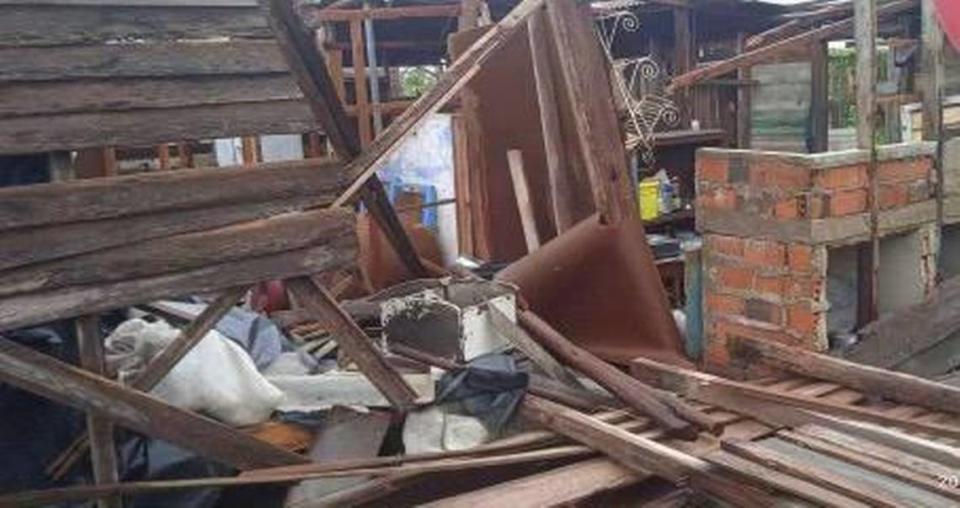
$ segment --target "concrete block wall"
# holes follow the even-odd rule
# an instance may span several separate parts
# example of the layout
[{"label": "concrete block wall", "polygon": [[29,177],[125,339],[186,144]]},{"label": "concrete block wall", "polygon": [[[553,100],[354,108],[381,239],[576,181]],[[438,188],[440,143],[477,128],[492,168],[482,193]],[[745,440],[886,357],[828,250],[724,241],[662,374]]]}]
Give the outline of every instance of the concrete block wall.
[{"label": "concrete block wall", "polygon": [[[827,298],[829,248],[855,244],[869,239],[868,172],[869,152],[857,150],[812,155],[741,150],[701,149],[697,155],[697,222],[703,237],[705,364],[710,370],[727,371],[731,361],[726,347],[731,337],[743,336],[768,340],[816,351],[828,350],[827,315],[830,307]],[[925,227],[935,222],[933,145],[922,143],[885,146],[878,150],[878,174],[881,235],[890,235]],[[928,259],[917,254],[917,267],[929,263]]]}]

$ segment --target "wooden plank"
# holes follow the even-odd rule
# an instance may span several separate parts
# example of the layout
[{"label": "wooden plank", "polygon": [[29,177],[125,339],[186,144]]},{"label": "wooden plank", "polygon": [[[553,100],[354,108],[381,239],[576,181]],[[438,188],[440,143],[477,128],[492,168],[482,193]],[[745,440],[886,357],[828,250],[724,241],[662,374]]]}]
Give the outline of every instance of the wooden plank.
[{"label": "wooden plank", "polygon": [[189,170],[164,173],[152,173],[0,189],[0,230],[113,218],[170,211],[211,207],[246,202],[254,203],[273,200],[302,198],[310,194],[325,196],[328,201],[340,187],[342,174],[337,164],[313,160],[267,163],[248,168],[239,167]]},{"label": "wooden plank", "polygon": [[308,278],[299,278],[288,281],[288,288],[298,303],[317,315],[318,319],[327,326],[337,341],[339,346],[367,377],[396,408],[402,411],[412,409],[416,401],[416,393],[385,359],[355,322],[339,307],[334,299],[321,287]]},{"label": "wooden plank", "polygon": [[[742,86],[737,88],[737,147],[741,149],[750,149],[752,140],[752,99],[753,91],[752,87]],[[743,81],[753,81],[752,76],[752,69],[749,67],[740,67],[737,72],[737,79]],[[746,34],[741,32],[738,36],[738,52],[741,54],[747,50],[744,47]]]},{"label": "wooden plank", "polygon": [[518,320],[524,328],[530,332],[542,346],[562,360],[592,379],[622,400],[629,406],[653,418],[671,434],[688,439],[694,439],[699,435],[696,427],[673,412],[676,409],[685,418],[691,417],[699,425],[709,428],[715,428],[715,423],[706,415],[685,406],[682,402],[666,397],[607,363],[594,355],[572,343],[540,318],[528,311],[519,311]]},{"label": "wooden plank", "polygon": [[497,54],[507,40],[522,27],[527,17],[543,4],[545,0],[524,0],[490,30],[481,37],[453,63],[441,77],[431,90],[422,95],[417,101],[383,131],[374,144],[350,163],[349,174],[353,182],[334,204],[339,205],[352,201],[368,179],[373,176],[379,163],[394,151],[406,138],[419,125],[431,114],[437,111],[462,89],[465,84],[477,73],[484,62]]},{"label": "wooden plank", "polygon": [[677,451],[654,441],[646,439],[584,414],[538,397],[527,394],[520,407],[521,415],[550,429],[602,452],[632,471],[641,475],[655,474],[675,483],[683,481],[695,470],[705,469],[705,463],[694,457]]},{"label": "wooden plank", "polygon": [[[98,484],[114,484],[119,482],[113,424],[109,420],[93,410],[86,413],[87,430],[92,448],[91,462],[94,481]],[[100,320],[98,315],[86,315],[76,319],[75,324],[81,367],[98,376],[103,376],[105,368],[104,361],[103,338],[100,328]],[[118,508],[122,506],[122,499],[116,495],[99,499],[97,504],[99,508]]]},{"label": "wooden plank", "polygon": [[779,471],[817,484],[846,496],[856,499],[871,506],[893,508],[903,506],[917,506],[920,502],[924,506],[934,507],[939,506],[945,507],[954,505],[946,499],[938,496],[903,491],[901,487],[888,479],[863,477],[854,473],[855,466],[849,468],[851,474],[840,474],[816,460],[817,456],[800,456],[796,453],[788,453],[790,448],[797,449],[773,438],[761,442],[739,443],[724,441],[722,445],[724,450],[755,462],[759,462]]},{"label": "wooden plank", "polygon": [[263,38],[271,36],[267,22],[255,7],[128,7],[92,8],[85,6],[48,5],[40,6],[16,5],[0,5],[0,47],[25,46],[51,46],[96,43],[119,39],[124,40],[140,39],[149,40],[202,39],[216,37],[236,37]]},{"label": "wooden plank", "polygon": [[[685,74],[674,77],[667,89],[668,93],[680,88],[691,86],[701,81],[721,76],[740,68],[770,61],[778,56],[809,45],[814,42],[825,40],[853,29],[854,24],[853,17],[842,20],[789,38],[739,55],[730,59],[697,68]],[[883,5],[877,12],[878,16],[891,16],[915,8],[920,0],[898,0]]]},{"label": "wooden plank", "polygon": [[98,412],[131,429],[169,442],[223,463],[242,469],[299,464],[305,462],[304,458],[245,435],[227,426],[169,405],[154,398],[77,368],[5,339],[0,339],[0,379],[20,388],[81,410]]},{"label": "wooden plank", "polygon": [[199,208],[180,211],[176,210],[157,213],[72,223],[35,228],[20,228],[2,232],[5,242],[0,242],[0,270],[5,270],[19,266],[28,265],[174,235],[210,230],[328,204],[333,196],[320,194],[315,197],[297,197],[266,202]]},{"label": "wooden plank", "polygon": [[859,437],[835,430],[815,425],[808,425],[797,428],[795,432],[826,443],[852,451],[862,456],[869,457],[905,468],[931,479],[949,476],[954,468],[948,465],[914,455],[908,450],[906,451],[882,444],[872,440]]},{"label": "wooden plank", "polygon": [[136,78],[119,80],[67,81],[19,83],[0,85],[0,117],[40,115],[57,115],[109,111],[126,111],[151,108],[172,108],[272,101],[296,101],[302,99],[302,94],[290,77],[283,74],[264,74],[259,75],[217,76],[157,79]]},{"label": "wooden plank", "polygon": [[[302,101],[267,101],[263,102],[120,112],[87,113],[50,117],[46,116],[13,118],[0,121],[0,154],[29,153],[82,148],[107,145],[149,145],[182,140],[195,140],[250,135],[302,133],[319,129],[305,105]],[[151,129],[144,129],[143,125],[151,125]]]},{"label": "wooden plank", "polygon": [[867,456],[859,451],[838,446],[831,443],[790,431],[781,431],[777,434],[778,438],[785,441],[863,468],[910,484],[955,500],[960,500],[960,491],[953,487],[947,486],[935,476],[927,476],[908,469],[904,467]]},{"label": "wooden plank", "polygon": [[854,362],[890,369],[952,336],[960,327],[960,277],[949,279],[938,286],[931,298],[920,304],[885,315],[880,320],[873,323],[861,332],[861,340],[852,348],[843,354],[845,358]]},{"label": "wooden plank", "polygon": [[23,5],[34,6],[45,5],[68,6],[92,6],[105,7],[109,6],[144,7],[254,7],[258,4],[256,0],[0,0],[0,5]]},{"label": "wooden plank", "polygon": [[591,182],[596,208],[604,220],[616,223],[626,219],[639,219],[619,122],[614,108],[608,66],[592,25],[592,18],[584,12],[586,8],[571,0],[558,0],[547,3],[547,16],[551,23],[553,40],[557,50],[567,98],[572,109],[580,146]]},{"label": "wooden plank", "polygon": [[[206,335],[237,303],[246,293],[248,288],[244,286],[227,290],[209,305],[166,347],[147,364],[139,375],[129,384],[131,388],[146,393],[153,389]],[[65,473],[70,471],[74,463],[81,458],[88,449],[98,450],[100,446],[95,438],[95,434],[92,430],[87,434],[80,435],[61,455],[55,462],[57,471]],[[51,477],[58,478],[63,475],[55,473]],[[101,483],[115,483],[119,481],[115,477],[113,481]]]},{"label": "wooden plank", "polygon": [[[748,413],[763,421],[778,420],[777,416],[769,417],[755,411],[769,412],[771,407],[786,406],[814,411],[838,417],[853,419],[954,439],[960,438],[960,428],[953,426],[917,422],[913,420],[892,417],[880,411],[858,406],[852,406],[822,399],[780,392],[707,374],[667,365],[643,358],[637,358],[631,364],[631,373],[653,384],[693,399],[727,408],[734,411],[744,411],[744,406],[732,407],[729,399],[741,397],[761,402],[754,412]],[[762,404],[768,401],[774,405]]]},{"label": "wooden plank", "polygon": [[22,293],[48,291],[71,286],[96,285],[186,271],[216,264],[272,255],[322,245],[350,230],[356,222],[352,211],[334,209],[292,213],[218,229],[156,239],[12,270],[0,272],[0,298]]},{"label": "wooden plank", "polygon": [[960,388],[931,381],[911,375],[863,365],[766,341],[744,338],[734,338],[731,344],[731,352],[737,356],[754,361],[758,360],[770,366],[803,375],[835,382],[860,391],[898,401],[950,412],[957,412],[960,407]]},{"label": "wooden plank", "polygon": [[522,151],[516,150],[509,150],[507,154],[508,165],[524,236],[528,252],[533,252],[540,247],[541,242],[527,178],[524,167]]},{"label": "wooden plank", "polygon": [[565,145],[560,123],[560,114],[557,91],[553,76],[555,71],[552,64],[555,58],[550,41],[550,28],[544,12],[541,10],[528,19],[527,25],[532,67],[534,72],[547,167],[554,224],[558,235],[569,229],[576,223],[572,206],[571,185],[569,181],[571,169],[565,158]]},{"label": "wooden plank", "polygon": [[285,73],[289,72],[275,41],[236,40],[224,43],[204,42],[169,42],[146,44],[114,44],[99,46],[68,46],[52,48],[28,48],[0,49],[0,60],[5,63],[0,69],[0,82],[13,81],[38,81],[101,78],[167,77],[209,76]]},{"label": "wooden plank", "polygon": [[213,292],[240,285],[252,284],[266,280],[287,278],[346,268],[355,264],[357,252],[357,241],[352,224],[335,237],[328,238],[325,244],[279,254],[221,263],[187,271],[152,277],[99,285],[71,287],[53,291],[26,294],[4,299],[0,305],[0,330],[8,330],[94,312],[103,312],[148,301],[190,294]]},{"label": "wooden plank", "polygon": [[719,452],[705,455],[704,459],[708,462],[723,468],[735,475],[746,475],[764,478],[768,485],[781,491],[815,503],[819,506],[838,508],[866,508],[870,505],[858,501],[853,498],[831,491],[811,482],[805,481],[755,462],[724,452]]},{"label": "wooden plank", "polygon": [[593,459],[521,478],[435,501],[425,506],[432,508],[471,508],[479,506],[511,506],[542,507],[566,505],[587,499],[591,496],[635,484],[641,481],[644,477],[619,464],[608,459]]}]

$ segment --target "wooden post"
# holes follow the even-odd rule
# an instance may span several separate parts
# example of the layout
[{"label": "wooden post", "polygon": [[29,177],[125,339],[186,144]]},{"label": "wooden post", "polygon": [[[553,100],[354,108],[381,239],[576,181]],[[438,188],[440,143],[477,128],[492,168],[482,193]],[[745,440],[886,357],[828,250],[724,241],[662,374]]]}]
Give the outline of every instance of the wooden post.
[{"label": "wooden post", "polygon": [[812,43],[810,47],[811,61],[811,87],[810,130],[811,139],[810,148],[811,153],[821,153],[829,150],[829,63],[828,46],[826,41]]},{"label": "wooden post", "polygon": [[545,13],[541,10],[528,19],[528,35],[539,106],[541,125],[547,164],[551,203],[555,227],[558,235],[571,228],[576,222],[572,206],[571,186],[569,181],[570,169],[565,156],[557,92],[553,77],[555,72],[551,64],[553,57],[551,50],[549,28]]},{"label": "wooden post", "polygon": [[876,83],[877,79],[876,58],[877,13],[876,0],[854,0],[854,24],[857,54],[856,70],[857,86],[857,144],[859,149],[870,151],[870,161],[868,165],[870,222],[871,240],[869,244],[861,245],[859,252],[859,286],[858,319],[861,326],[876,320],[878,316],[878,300],[879,238],[879,218],[875,129],[876,123]]},{"label": "wooden post", "polygon": [[[749,149],[752,141],[752,88],[748,86],[740,86],[737,90],[737,148],[744,149]],[[743,67],[738,69],[738,79],[742,82],[748,82],[752,77],[752,67]],[[746,33],[740,33],[738,36],[738,49],[741,54],[745,52],[746,38]]]},{"label": "wooden post", "polygon": [[[936,189],[938,230],[942,230],[944,222],[945,177],[943,163],[944,123],[942,106],[943,100],[945,75],[944,62],[944,35],[937,18],[935,0],[922,0],[921,9],[922,22],[921,49],[921,58],[919,78],[919,87],[922,99],[922,134],[924,141],[937,141],[937,154],[933,161],[937,182]],[[942,265],[942,255],[937,257],[938,273]]]},{"label": "wooden post", "polygon": [[[673,12],[674,30],[674,76],[683,75],[693,69],[695,58],[693,19],[692,11],[688,8],[674,8]],[[689,128],[693,113],[689,99],[691,94],[686,89],[677,91],[675,102],[680,106],[682,128]]]},{"label": "wooden post", "polygon": [[357,18],[350,21],[350,30],[352,54],[352,66],[354,73],[356,119],[358,123],[361,144],[365,149],[373,140],[373,135],[371,129],[371,124],[367,70],[362,19]]},{"label": "wooden post", "polygon": [[507,154],[508,164],[526,245],[528,252],[532,252],[540,248],[540,235],[538,231],[534,209],[532,204],[528,182],[525,172],[522,152],[518,150],[509,150]]},{"label": "wooden post", "polygon": [[242,153],[243,165],[250,166],[257,164],[259,158],[257,142],[257,138],[250,136],[241,137],[242,149]]},{"label": "wooden post", "polygon": [[160,170],[167,170],[171,169],[170,156],[169,145],[165,143],[162,143],[158,145],[157,144],[156,148],[158,163]]},{"label": "wooden post", "polygon": [[[90,445],[93,476],[96,484],[114,484],[119,482],[113,426],[109,419],[94,411],[87,411],[86,418]],[[83,368],[99,376],[103,376],[105,372],[103,341],[97,314],[79,317],[75,321],[75,325],[79,349],[80,363]],[[99,508],[115,508],[122,507],[122,499],[119,495],[101,498],[97,503]]]}]

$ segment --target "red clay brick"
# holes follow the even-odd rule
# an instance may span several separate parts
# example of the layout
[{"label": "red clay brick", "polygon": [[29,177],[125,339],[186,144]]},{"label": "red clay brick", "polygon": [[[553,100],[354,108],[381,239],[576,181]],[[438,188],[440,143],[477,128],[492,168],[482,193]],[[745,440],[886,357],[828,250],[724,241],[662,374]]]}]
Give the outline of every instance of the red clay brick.
[{"label": "red clay brick", "polygon": [[879,182],[883,183],[912,181],[929,178],[932,167],[932,160],[927,157],[910,160],[898,160],[879,163],[877,177]]},{"label": "red clay brick", "polygon": [[734,210],[737,208],[737,196],[731,189],[725,188],[717,188],[709,191],[703,192],[699,198],[699,206],[704,209],[711,209]]},{"label": "red clay brick", "polygon": [[758,292],[766,296],[779,297],[783,294],[785,281],[783,277],[777,276],[761,275],[757,275],[754,284],[753,289]]},{"label": "red clay brick", "polygon": [[753,270],[737,267],[723,266],[719,266],[714,268],[716,274],[715,279],[716,283],[723,287],[734,289],[750,290],[752,286],[753,276]]},{"label": "red clay brick", "polygon": [[840,191],[831,193],[829,197],[829,215],[834,217],[850,215],[864,212],[867,207],[867,194],[866,190],[850,190],[848,191]]},{"label": "red clay brick", "polygon": [[707,249],[714,253],[730,256],[741,257],[744,255],[744,239],[736,237],[711,234],[706,236]]},{"label": "red clay brick", "polygon": [[722,314],[735,315],[742,315],[744,311],[744,299],[735,296],[725,295],[714,293],[708,293],[706,300],[707,308],[712,315]]},{"label": "red clay brick", "polygon": [[819,314],[813,312],[810,303],[804,302],[791,305],[788,309],[788,327],[803,334],[811,334],[817,331],[819,318]]},{"label": "red clay brick", "polygon": [[864,187],[867,185],[867,171],[865,163],[864,164],[854,165],[823,169],[815,172],[814,182],[816,186],[826,190],[846,189]]},{"label": "red clay brick", "polygon": [[782,310],[779,305],[760,299],[749,299],[745,301],[744,310],[744,316],[749,319],[777,325],[782,324]]},{"label": "red clay brick", "polygon": [[759,187],[772,187],[787,191],[805,190],[811,187],[812,180],[810,169],[781,161],[769,160],[754,160],[749,162],[749,181],[752,186]]},{"label": "red clay brick", "polygon": [[813,247],[808,245],[798,244],[790,244],[787,248],[788,265],[791,270],[801,272],[811,271],[813,268]]},{"label": "red clay brick", "polygon": [[762,240],[746,239],[744,246],[744,257],[747,262],[760,265],[780,267],[786,265],[785,250],[783,245],[777,242]]},{"label": "red clay brick", "polygon": [[795,219],[800,217],[799,203],[797,198],[791,198],[779,202],[775,205],[774,212],[774,216],[779,219]]},{"label": "red clay brick", "polygon": [[902,183],[884,185],[880,186],[878,194],[879,207],[884,210],[906,206],[909,202],[909,190],[907,185]]},{"label": "red clay brick", "polygon": [[728,175],[729,162],[726,158],[700,157],[697,161],[697,170],[696,174],[698,180],[714,183],[727,183]]}]

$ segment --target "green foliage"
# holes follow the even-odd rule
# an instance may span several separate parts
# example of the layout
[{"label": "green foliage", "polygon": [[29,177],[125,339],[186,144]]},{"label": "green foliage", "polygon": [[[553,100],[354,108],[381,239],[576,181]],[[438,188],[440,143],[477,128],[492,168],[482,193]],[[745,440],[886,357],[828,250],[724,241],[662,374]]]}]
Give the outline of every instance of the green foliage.
[{"label": "green foliage", "polygon": [[412,67],[400,69],[401,85],[402,94],[406,97],[418,97],[434,86],[438,78],[438,69],[435,67]]},{"label": "green foliage", "polygon": [[[857,115],[856,98],[856,50],[852,48],[829,48],[829,76],[830,126],[836,128],[855,127]],[[888,69],[888,60],[892,57],[892,53],[887,48],[880,48],[877,53],[876,64],[878,68],[878,82],[889,80]]]}]

